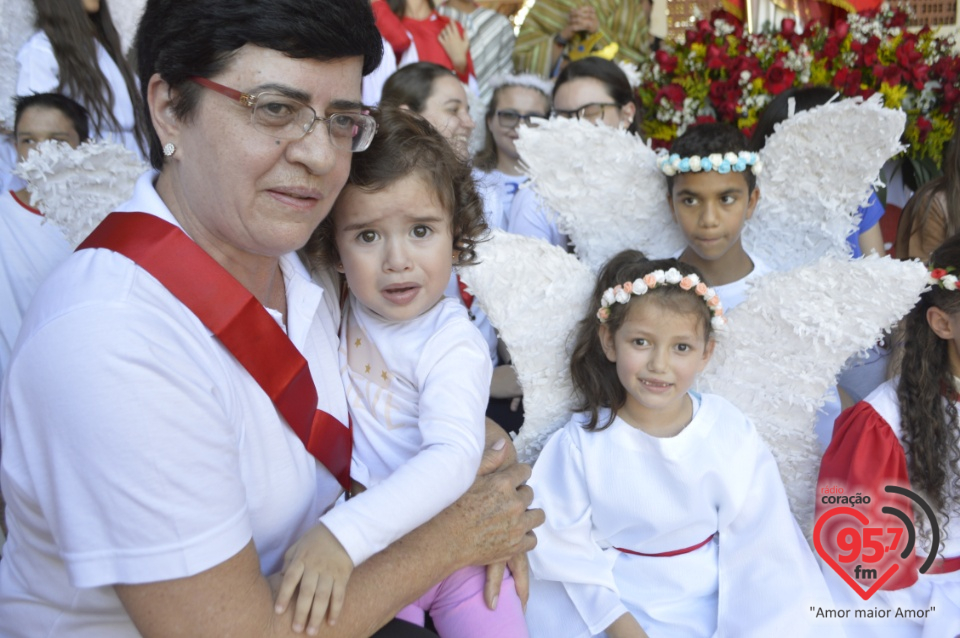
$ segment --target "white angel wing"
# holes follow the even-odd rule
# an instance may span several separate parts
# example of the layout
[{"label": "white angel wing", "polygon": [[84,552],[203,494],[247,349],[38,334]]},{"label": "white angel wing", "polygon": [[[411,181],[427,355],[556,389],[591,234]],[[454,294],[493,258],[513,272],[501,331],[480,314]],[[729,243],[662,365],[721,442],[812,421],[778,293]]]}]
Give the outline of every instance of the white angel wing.
[{"label": "white angel wing", "polygon": [[145,8],[146,0],[124,0],[120,2],[112,2],[110,6],[111,16],[119,36],[124,54],[128,53],[133,44],[139,22]]},{"label": "white angel wing", "polygon": [[64,142],[50,140],[39,144],[16,168],[16,174],[27,182],[27,188],[31,195],[31,204],[40,209],[48,220],[60,226],[70,243],[77,245],[98,225],[106,215],[132,196],[135,181],[147,168],[135,154],[121,145],[101,141],[84,143],[74,149]]},{"label": "white angel wing", "polygon": [[17,53],[35,31],[35,11],[31,0],[0,0],[0,39],[0,128],[14,129],[14,108],[12,98],[16,96],[16,88],[19,71],[16,59]]},{"label": "white angel wing", "polygon": [[516,145],[533,188],[557,214],[558,228],[570,237],[581,260],[595,272],[612,256],[625,249],[640,250],[652,258],[668,257],[685,246],[685,240],[672,216],[667,201],[666,181],[656,165],[656,153],[645,145],[640,138],[625,131],[574,119],[557,118],[540,123],[536,128],[522,127]]},{"label": "white angel wing", "polygon": [[881,95],[877,94],[865,101],[860,98],[843,99],[798,113],[776,126],[760,154],[764,169],[758,177],[760,200],[753,218],[747,222],[742,235],[745,250],[776,270],[783,271],[815,260],[824,255],[849,256],[846,238],[857,229],[858,219],[854,214],[869,194],[869,187],[876,183],[884,162],[905,148],[899,142],[907,119],[903,111],[883,108]]},{"label": "white angel wing", "polygon": [[524,424],[514,442],[521,460],[530,461],[535,458],[551,433],[566,423],[573,409],[573,392],[569,371],[570,354],[568,342],[577,322],[582,317],[594,286],[595,276],[572,255],[542,240],[493,230],[489,240],[477,245],[479,264],[460,269],[460,275],[508,347],[524,394]]},{"label": "white angel wing", "polygon": [[808,537],[813,528],[815,486],[819,465],[820,451],[813,426],[815,414],[827,389],[835,384],[836,376],[850,356],[875,344],[884,330],[889,329],[913,307],[928,281],[926,268],[918,261],[905,262],[872,256],[856,260],[828,257],[789,272],[769,274],[756,283],[745,302],[731,311],[712,362],[701,378],[701,386],[730,400],[752,420],[776,456],[793,512]]}]

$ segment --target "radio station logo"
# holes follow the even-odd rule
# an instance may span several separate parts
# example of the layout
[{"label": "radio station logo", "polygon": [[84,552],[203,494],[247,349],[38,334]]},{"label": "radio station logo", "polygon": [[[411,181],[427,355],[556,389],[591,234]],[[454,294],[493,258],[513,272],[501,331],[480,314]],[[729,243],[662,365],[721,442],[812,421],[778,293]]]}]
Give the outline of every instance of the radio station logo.
[{"label": "radio station logo", "polygon": [[[883,506],[878,517],[875,507],[871,508],[875,521],[857,507],[870,506],[871,496],[858,493],[849,497],[841,487],[824,487],[817,491],[821,506],[826,505],[831,507],[818,517],[814,530],[814,546],[819,555],[863,600],[867,600],[899,572],[919,562],[915,554],[916,532],[911,516],[899,509],[889,506]],[[894,485],[884,487],[885,492],[908,498],[925,513],[931,528],[931,547],[938,547],[940,538],[938,525],[933,510],[924,499],[910,489]],[[932,552],[918,569],[922,575],[930,569],[936,558],[936,552]],[[861,583],[870,584],[865,589]]]}]

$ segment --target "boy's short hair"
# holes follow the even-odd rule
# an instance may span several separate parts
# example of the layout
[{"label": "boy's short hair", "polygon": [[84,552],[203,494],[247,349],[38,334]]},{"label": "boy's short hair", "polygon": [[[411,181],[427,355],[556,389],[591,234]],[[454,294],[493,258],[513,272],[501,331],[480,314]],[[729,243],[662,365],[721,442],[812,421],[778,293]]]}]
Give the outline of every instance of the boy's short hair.
[{"label": "boy's short hair", "polygon": [[30,108],[40,108],[53,109],[59,111],[70,120],[82,144],[89,139],[89,115],[88,110],[74,100],[59,93],[36,93],[31,95],[18,96],[14,98],[15,115],[14,122],[14,134],[17,132],[22,115]]},{"label": "boy's short hair", "polygon": [[[716,153],[724,154],[730,152],[737,153],[748,150],[748,141],[744,134],[734,125],[725,123],[706,123],[689,127],[683,134],[675,140],[670,149],[671,154],[677,154],[682,158],[694,156],[704,157]],[[741,173],[747,181],[748,192],[752,193],[756,185],[756,177],[750,169]],[[668,190],[672,193],[675,177],[667,175]],[[683,173],[688,176],[695,173]]]}]

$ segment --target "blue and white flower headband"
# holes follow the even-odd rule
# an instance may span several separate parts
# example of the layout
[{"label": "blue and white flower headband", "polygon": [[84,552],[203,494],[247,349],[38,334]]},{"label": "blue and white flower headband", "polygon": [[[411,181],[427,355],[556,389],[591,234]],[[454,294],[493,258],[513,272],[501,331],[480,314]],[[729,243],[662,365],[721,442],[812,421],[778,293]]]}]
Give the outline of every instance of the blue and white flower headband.
[{"label": "blue and white flower headband", "polygon": [[677,154],[665,154],[660,156],[657,161],[658,168],[667,176],[673,176],[679,173],[715,171],[721,174],[732,172],[744,172],[749,168],[754,175],[759,175],[762,170],[762,163],[757,153],[744,151],[738,153],[730,152],[724,154],[714,153],[706,157],[695,156],[687,157],[681,157]]}]

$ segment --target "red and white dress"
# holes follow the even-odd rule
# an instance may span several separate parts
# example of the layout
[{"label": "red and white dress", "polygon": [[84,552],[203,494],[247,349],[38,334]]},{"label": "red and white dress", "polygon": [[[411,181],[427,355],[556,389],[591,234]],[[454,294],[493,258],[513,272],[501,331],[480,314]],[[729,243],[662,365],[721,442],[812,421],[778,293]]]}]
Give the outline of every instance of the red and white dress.
[{"label": "red and white dress", "polygon": [[[860,559],[847,564],[852,571],[857,565],[876,569],[880,577],[896,562],[900,565],[897,572],[865,602],[826,562],[820,562],[838,608],[867,611],[890,610],[886,618],[864,618],[851,611],[847,627],[848,635],[906,638],[915,636],[932,637],[954,636],[960,633],[960,518],[954,513],[940,530],[941,545],[937,560],[926,574],[919,574],[919,568],[931,551],[929,538],[917,529],[916,548],[908,562],[898,557],[906,543],[906,533],[893,551],[887,551],[879,562],[868,564]],[[891,514],[883,513],[884,506],[900,510],[915,522],[913,503],[908,498],[886,492],[885,486],[896,485],[910,489],[906,455],[902,443],[900,408],[897,396],[897,378],[881,385],[863,401],[843,412],[837,420],[832,440],[822,460],[818,484],[817,519],[838,505],[821,501],[828,490],[840,488],[845,496],[869,495],[871,503],[854,507],[868,517],[870,527],[903,527]],[[849,526],[854,519],[838,515],[836,524],[826,523],[820,536],[829,554],[841,527]],[[902,612],[936,608],[918,619]],[[874,579],[857,579],[865,591],[874,583]],[[879,538],[888,546],[893,538],[888,534]],[[864,548],[861,558],[873,552]]]},{"label": "red and white dress", "polygon": [[[417,61],[435,63],[455,71],[452,61],[439,41],[439,35],[449,23],[453,22],[461,35],[465,32],[461,24],[434,11],[425,19],[399,18],[384,1],[374,1],[372,7],[378,28],[382,36],[388,41],[397,57],[400,66]],[[467,67],[464,73],[456,73],[463,84],[469,84],[470,77],[476,78],[472,58],[468,51],[467,56]],[[412,55],[406,55],[412,46]]]}]

